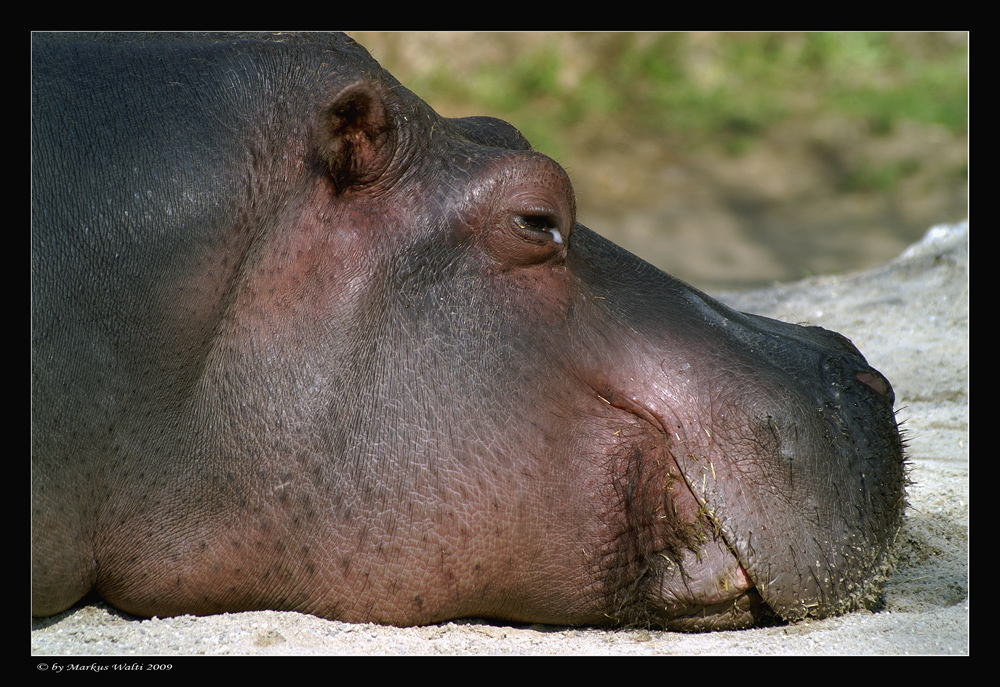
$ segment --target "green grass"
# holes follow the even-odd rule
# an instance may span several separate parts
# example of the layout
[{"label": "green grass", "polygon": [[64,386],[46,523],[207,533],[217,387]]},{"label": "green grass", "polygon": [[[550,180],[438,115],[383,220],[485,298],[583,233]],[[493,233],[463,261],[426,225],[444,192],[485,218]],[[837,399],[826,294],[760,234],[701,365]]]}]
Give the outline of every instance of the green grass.
[{"label": "green grass", "polygon": [[958,136],[966,131],[968,114],[967,40],[935,34],[842,33],[793,33],[667,34],[617,34],[598,41],[584,33],[572,39],[592,42],[601,51],[575,80],[561,78],[567,70],[581,68],[559,50],[558,41],[531,43],[510,63],[483,66],[469,79],[457,79],[444,68],[417,83],[402,80],[425,99],[451,98],[516,122],[539,149],[559,157],[567,131],[580,126],[598,126],[612,118],[616,128],[674,138],[690,150],[710,144],[736,155],[752,147],[756,139],[790,118],[840,116],[862,120],[874,135],[890,133],[902,119],[940,125]]}]

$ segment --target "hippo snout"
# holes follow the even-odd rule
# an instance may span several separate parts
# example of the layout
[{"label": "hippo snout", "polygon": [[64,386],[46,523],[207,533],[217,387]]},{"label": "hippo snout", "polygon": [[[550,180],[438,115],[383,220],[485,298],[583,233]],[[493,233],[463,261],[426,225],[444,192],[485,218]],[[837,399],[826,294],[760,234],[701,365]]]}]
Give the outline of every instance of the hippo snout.
[{"label": "hippo snout", "polygon": [[666,603],[664,625],[678,629],[717,629],[832,615],[876,604],[890,559],[890,549],[903,514],[905,481],[903,449],[893,413],[894,392],[888,380],[870,365],[845,337],[817,328],[792,327],[754,317],[749,320],[755,332],[737,331],[730,340],[751,341],[754,361],[752,375],[716,375],[716,385],[732,385],[728,391],[716,389],[719,398],[733,399],[726,413],[715,412],[711,435],[689,431],[669,449],[707,524],[697,555],[686,556],[676,569],[666,569],[654,596],[676,600],[679,589],[689,594],[687,604]]}]

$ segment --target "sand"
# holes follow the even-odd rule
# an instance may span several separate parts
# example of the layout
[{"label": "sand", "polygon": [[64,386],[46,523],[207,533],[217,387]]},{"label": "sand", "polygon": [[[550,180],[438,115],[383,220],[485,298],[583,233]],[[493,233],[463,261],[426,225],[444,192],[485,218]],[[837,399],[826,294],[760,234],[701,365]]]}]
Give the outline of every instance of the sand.
[{"label": "sand", "polygon": [[134,664],[170,663],[169,657],[196,655],[295,655],[318,654],[404,655],[626,655],[782,654],[823,655],[969,654],[969,300],[968,223],[932,229],[922,241],[885,266],[862,272],[817,278],[750,292],[722,294],[721,299],[737,308],[793,322],[817,324],[844,333],[895,386],[898,412],[907,436],[912,481],[906,523],[898,538],[899,559],[888,585],[884,609],[780,627],[701,634],[684,634],[644,630],[610,630],[507,625],[471,620],[420,628],[402,628],[346,624],[288,612],[253,612],[201,617],[137,619],[100,604],[76,608],[54,617],[32,622],[31,654],[63,658],[36,661],[39,670],[64,670],[70,664],[90,665],[74,656],[120,656],[119,667],[132,665],[135,657],[164,656],[162,660]]}]

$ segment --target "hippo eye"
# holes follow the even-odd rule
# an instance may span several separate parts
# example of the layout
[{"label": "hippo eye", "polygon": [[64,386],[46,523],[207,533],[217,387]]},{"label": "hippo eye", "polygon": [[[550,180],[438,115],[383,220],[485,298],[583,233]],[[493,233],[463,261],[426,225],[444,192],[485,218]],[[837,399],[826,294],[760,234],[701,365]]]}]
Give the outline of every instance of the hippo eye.
[{"label": "hippo eye", "polygon": [[549,235],[547,238],[558,244],[562,244],[563,240],[561,234],[557,228],[555,223],[550,217],[543,215],[517,215],[514,219],[516,225],[523,230],[535,233],[544,233]]}]

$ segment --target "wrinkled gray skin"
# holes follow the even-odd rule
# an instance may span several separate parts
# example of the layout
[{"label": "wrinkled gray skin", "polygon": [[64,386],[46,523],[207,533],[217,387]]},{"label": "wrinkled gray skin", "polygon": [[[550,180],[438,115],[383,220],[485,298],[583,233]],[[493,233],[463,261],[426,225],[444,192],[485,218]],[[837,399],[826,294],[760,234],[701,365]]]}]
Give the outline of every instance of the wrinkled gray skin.
[{"label": "wrinkled gray skin", "polygon": [[560,624],[636,623],[678,629],[728,628],[834,614],[877,603],[891,545],[904,509],[904,463],[890,385],[844,337],[735,312],[617,247],[576,221],[574,193],[565,172],[503,121],[487,118],[444,119],[380,68],[361,47],[342,36],[176,37],[33,37],[32,354],[33,614],[60,613],[93,589],[117,608],[139,615],[205,614],[250,609],[292,609],[335,619],[409,625],[469,616]]}]

